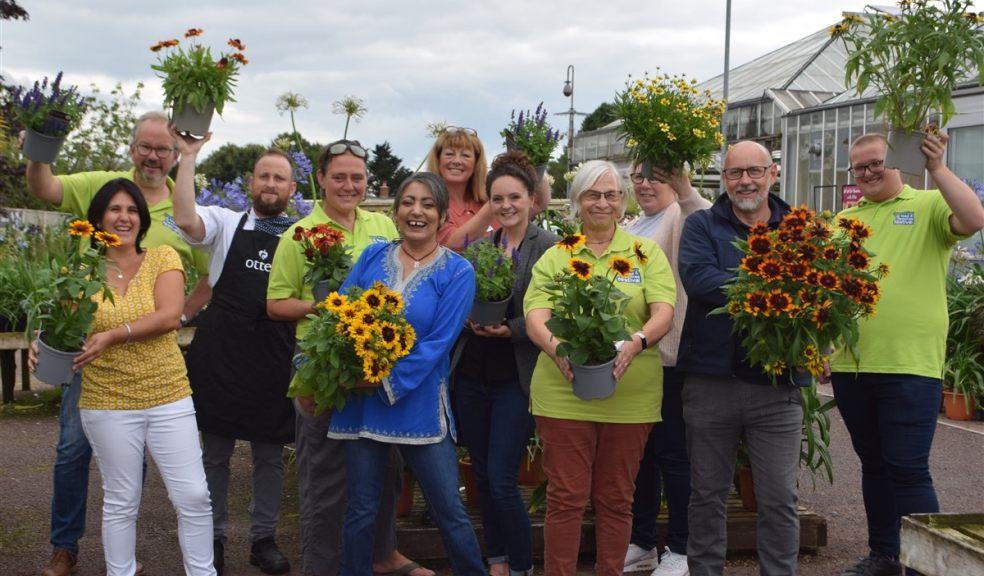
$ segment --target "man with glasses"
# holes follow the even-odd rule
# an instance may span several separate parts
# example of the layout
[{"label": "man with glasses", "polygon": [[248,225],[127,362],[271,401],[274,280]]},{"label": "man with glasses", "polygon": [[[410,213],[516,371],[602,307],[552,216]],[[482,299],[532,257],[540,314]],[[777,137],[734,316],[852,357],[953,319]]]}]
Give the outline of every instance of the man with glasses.
[{"label": "man with glasses", "polygon": [[[684,222],[693,212],[711,207],[711,203],[694,190],[685,169],[678,168],[668,172],[656,169],[651,174],[643,174],[641,166],[634,165],[631,175],[635,196],[643,215],[626,226],[628,232],[655,240],[668,258],[677,286],[677,297],[672,328],[659,342],[663,371],[662,421],[656,424],[650,433],[635,483],[631,542],[625,558],[624,571],[629,572],[654,569],[653,576],[686,576],[688,572],[686,555],[688,536],[687,516],[690,491],[690,465],[687,457],[681,395],[684,375],[676,371],[677,355],[688,298],[680,281],[678,266],[679,244]],[[665,491],[669,521],[664,551],[661,556],[656,549],[656,521],[661,505],[661,494]]]},{"label": "man with glasses", "polygon": [[[755,141],[740,141],[727,152],[722,172],[726,190],[709,209],[693,213],[684,222],[679,251],[679,269],[682,285],[689,298],[675,370],[685,374],[682,402],[691,472],[687,558],[691,576],[723,575],[726,551],[726,500],[732,482],[739,441],[744,440],[756,484],[758,508],[757,545],[761,574],[796,575],[799,540],[798,495],[797,490],[802,420],[800,389],[789,384],[775,386],[760,366],[751,366],[741,342],[746,334],[732,332],[733,322],[728,314],[708,315],[712,310],[727,305],[724,284],[734,277],[743,255],[732,243],[737,239],[746,239],[754,225],[776,228],[791,208],[777,196],[768,193],[779,172],[767,149]],[[790,382],[789,374],[784,374],[777,381]]]},{"label": "man with glasses", "polygon": [[862,320],[856,354],[841,349],[831,358],[832,382],[837,404],[862,465],[862,490],[868,526],[869,556],[844,572],[844,576],[876,576],[900,574],[900,517],[914,513],[930,513],[940,511],[928,463],[940,401],[948,322],[946,276],[952,246],[984,227],[984,209],[978,196],[943,163],[947,136],[927,136],[921,148],[927,159],[926,168],[939,190],[918,190],[903,184],[899,170],[885,165],[887,141],[881,134],[865,134],[853,143],[850,151],[851,171],[863,195],[857,206],[841,211],[840,217],[859,219],[870,227],[872,233],[864,246],[874,253],[874,263],[887,264],[889,273],[881,280],[876,315]]},{"label": "man with glasses", "polygon": [[[311,212],[283,234],[273,259],[267,291],[267,312],[271,319],[297,321],[297,339],[301,340],[309,329],[307,315],[315,312],[311,287],[304,282],[306,260],[301,242],[292,238],[295,227],[309,228],[325,223],[343,233],[355,261],[368,245],[378,242],[389,242],[399,237],[393,220],[380,213],[364,211],[358,206],[364,199],[367,177],[367,151],[358,141],[340,140],[327,145],[319,158],[316,176],[323,193],[322,201],[314,206]],[[327,438],[330,410],[316,417],[310,415],[314,408],[307,399],[298,398],[300,412],[297,417],[295,433],[301,531],[301,551],[305,576],[333,576],[338,573],[341,554],[342,525],[345,511],[345,442]],[[378,516],[373,570],[377,573],[413,576],[434,576],[432,572],[409,560],[396,549],[395,506],[399,492],[402,467],[397,451],[392,449],[387,481],[393,490],[385,491]]]},{"label": "man with glasses", "polygon": [[[153,111],[140,116],[134,128],[129,150],[134,167],[130,171],[118,172],[100,171],[54,176],[50,164],[28,161],[26,172],[27,186],[33,194],[59,208],[84,218],[92,198],[105,183],[117,178],[132,179],[141,190],[150,209],[151,224],[143,243],[148,246],[171,245],[181,256],[187,270],[193,268],[200,274],[200,280],[185,302],[182,321],[192,318],[209,299],[208,260],[205,254],[190,247],[180,236],[174,221],[171,197],[174,183],[167,175],[177,159],[174,142],[168,130],[168,118],[165,113]],[[63,384],[59,421],[59,435],[54,471],[50,542],[55,550],[42,576],[66,576],[75,570],[78,552],[78,541],[84,534],[91,448],[82,430],[78,409],[81,375],[77,373],[72,382]]]}]

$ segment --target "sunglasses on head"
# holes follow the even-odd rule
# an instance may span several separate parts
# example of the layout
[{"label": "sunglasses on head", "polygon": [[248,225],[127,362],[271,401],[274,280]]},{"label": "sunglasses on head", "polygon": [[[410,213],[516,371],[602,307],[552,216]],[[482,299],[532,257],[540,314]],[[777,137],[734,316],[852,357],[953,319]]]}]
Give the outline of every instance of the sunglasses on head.
[{"label": "sunglasses on head", "polygon": [[477,137],[478,135],[477,131],[472,128],[452,126],[447,126],[443,131],[448,134],[463,133],[473,136]]},{"label": "sunglasses on head", "polygon": [[348,151],[359,158],[365,159],[367,156],[367,152],[363,146],[357,141],[340,140],[327,146],[328,155],[335,156],[341,155]]}]

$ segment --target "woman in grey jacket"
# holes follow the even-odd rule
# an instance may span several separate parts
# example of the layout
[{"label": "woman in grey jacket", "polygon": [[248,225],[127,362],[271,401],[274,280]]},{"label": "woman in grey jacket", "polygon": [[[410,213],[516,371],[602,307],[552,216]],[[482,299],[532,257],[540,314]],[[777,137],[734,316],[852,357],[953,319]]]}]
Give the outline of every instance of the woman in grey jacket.
[{"label": "woman in grey jacket", "polygon": [[536,260],[560,238],[529,221],[537,179],[536,169],[521,152],[507,152],[494,160],[486,181],[492,215],[502,226],[486,240],[504,247],[516,260],[517,280],[504,320],[493,326],[468,325],[456,347],[453,372],[455,405],[461,441],[468,448],[480,493],[481,514],[491,575],[532,574],[533,563],[530,521],[517,486],[517,473],[534,426],[529,410],[530,381],[539,350],[527,337],[523,306],[523,300]]}]

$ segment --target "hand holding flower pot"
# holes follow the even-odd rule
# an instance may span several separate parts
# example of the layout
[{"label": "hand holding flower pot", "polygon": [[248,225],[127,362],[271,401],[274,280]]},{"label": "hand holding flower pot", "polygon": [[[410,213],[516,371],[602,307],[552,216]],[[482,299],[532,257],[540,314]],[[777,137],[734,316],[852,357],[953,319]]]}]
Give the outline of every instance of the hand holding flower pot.
[{"label": "hand holding flower pot", "polygon": [[76,85],[64,89],[61,85],[63,73],[59,72],[54,81],[49,83],[47,76],[40,82],[36,81],[30,89],[19,87],[13,92],[13,114],[15,119],[25,127],[25,136],[23,146],[23,154],[31,161],[49,164],[54,161],[68,133],[79,125],[87,107],[87,100],[78,94]]},{"label": "hand holding flower pot", "polygon": [[511,259],[506,253],[505,246],[497,246],[492,242],[484,239],[467,245],[462,255],[471,263],[475,271],[476,291],[475,300],[469,318],[475,325],[492,326],[501,323],[504,318],[516,279],[516,263],[515,254]]}]

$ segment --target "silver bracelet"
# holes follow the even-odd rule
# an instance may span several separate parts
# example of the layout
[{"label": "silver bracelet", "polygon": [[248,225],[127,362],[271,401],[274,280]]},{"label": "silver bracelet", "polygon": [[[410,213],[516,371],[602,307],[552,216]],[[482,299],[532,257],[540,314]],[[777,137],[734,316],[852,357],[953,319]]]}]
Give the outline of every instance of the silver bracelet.
[{"label": "silver bracelet", "polygon": [[132,331],[131,327],[129,323],[125,323],[124,326],[126,328],[127,332],[127,336],[126,341],[123,343],[126,344],[130,343],[132,336]]}]

